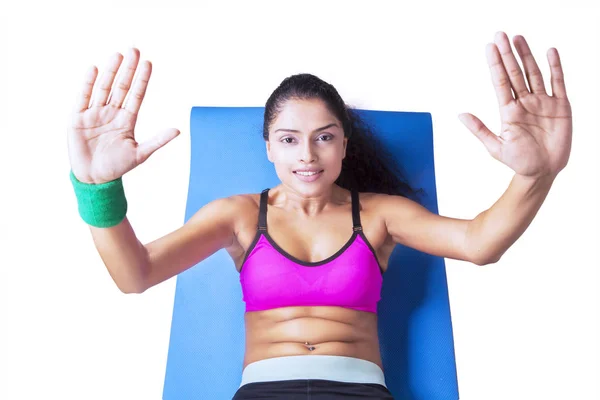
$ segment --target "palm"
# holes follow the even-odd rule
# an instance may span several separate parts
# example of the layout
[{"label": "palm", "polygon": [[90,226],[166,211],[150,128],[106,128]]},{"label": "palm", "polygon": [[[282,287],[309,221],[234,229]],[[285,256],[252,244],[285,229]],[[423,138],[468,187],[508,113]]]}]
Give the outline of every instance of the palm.
[{"label": "palm", "polygon": [[[130,59],[118,83],[113,87],[113,83],[122,59],[120,53],[113,57],[104,76],[96,90],[95,96],[91,105],[89,105],[97,73],[94,66],[86,78],[85,85],[77,101],[68,135],[69,153],[72,171],[78,179],[91,183],[107,182],[118,178],[146,160],[154,152],[179,134],[178,129],[170,129],[146,143],[138,144],[135,139],[134,130],[139,110],[146,91],[151,72],[151,64],[147,62],[141,63],[137,79],[132,86],[132,81],[138,65],[139,51],[134,48]],[[128,94],[127,103],[125,99]]]},{"label": "palm", "polygon": [[570,155],[572,131],[572,120],[571,109],[564,86],[562,71],[558,54],[551,51],[548,56],[552,73],[553,96],[549,96],[546,92],[541,74],[524,38],[516,37],[515,43],[524,65],[530,88],[525,85],[524,77],[511,50],[507,39],[504,34],[499,34],[496,39],[498,47],[491,45],[488,49],[488,60],[500,108],[501,126],[499,136],[494,135],[479,119],[469,114],[463,121],[467,126],[484,144],[492,156],[508,166],[520,175],[534,177],[550,174],[554,175],[564,168]]},{"label": "palm", "polygon": [[[109,181],[122,175],[122,171],[128,171],[134,168],[138,163],[136,162],[137,144],[134,137],[135,117],[125,109],[108,106],[90,108],[76,115],[72,128],[74,135],[73,143],[78,152],[80,161],[89,166],[89,174],[97,181]],[[77,169],[77,165],[73,165],[73,169]]]}]

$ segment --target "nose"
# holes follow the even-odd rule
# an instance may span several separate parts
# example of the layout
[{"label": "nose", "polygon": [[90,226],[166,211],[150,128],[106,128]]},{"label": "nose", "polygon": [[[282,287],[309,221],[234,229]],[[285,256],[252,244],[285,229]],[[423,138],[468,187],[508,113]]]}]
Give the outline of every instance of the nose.
[{"label": "nose", "polygon": [[309,141],[305,141],[301,149],[300,157],[300,161],[306,164],[309,164],[315,162],[317,158],[316,152],[313,146],[313,145],[312,141],[308,140]]}]

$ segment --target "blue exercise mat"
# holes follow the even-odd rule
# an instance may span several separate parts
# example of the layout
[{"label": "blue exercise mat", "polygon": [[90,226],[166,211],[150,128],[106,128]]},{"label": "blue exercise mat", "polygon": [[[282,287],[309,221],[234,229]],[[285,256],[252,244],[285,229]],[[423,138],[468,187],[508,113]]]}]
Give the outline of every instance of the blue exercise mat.
[{"label": "blue exercise mat", "polygon": [[[387,387],[397,400],[458,400],[458,390],[451,320],[444,260],[398,244],[392,254],[384,279],[379,308],[379,337]],[[239,275],[226,251],[222,250],[178,276],[177,281],[163,396],[165,400],[184,399],[231,399],[240,384],[245,346],[244,311]],[[279,184],[273,165],[268,161],[262,133],[264,107],[193,107],[191,113],[191,168],[185,222],[201,207],[215,199],[241,193],[256,193]],[[425,191],[420,203],[433,212],[438,214],[434,171],[432,122],[430,113],[418,113],[358,110],[360,115],[374,128],[385,145],[396,158],[410,184]]]}]

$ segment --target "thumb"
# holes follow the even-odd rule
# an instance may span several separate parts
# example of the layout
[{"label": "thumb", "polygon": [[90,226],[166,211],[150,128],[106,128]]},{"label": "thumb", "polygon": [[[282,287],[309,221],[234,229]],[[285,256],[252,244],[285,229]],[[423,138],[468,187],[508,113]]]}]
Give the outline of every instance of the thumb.
[{"label": "thumb", "polygon": [[142,163],[148,159],[154,152],[172,140],[180,134],[179,130],[172,128],[164,131],[150,139],[145,142],[138,145],[136,157],[138,165]]},{"label": "thumb", "polygon": [[461,113],[458,117],[463,124],[482,142],[492,156],[497,159],[499,158],[502,143],[498,137],[486,127],[480,119],[469,113]]}]

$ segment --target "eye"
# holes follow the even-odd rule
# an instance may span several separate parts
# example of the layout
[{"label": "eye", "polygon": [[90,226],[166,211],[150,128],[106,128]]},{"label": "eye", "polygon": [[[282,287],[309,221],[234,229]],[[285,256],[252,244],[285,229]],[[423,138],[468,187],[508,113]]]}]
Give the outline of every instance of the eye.
[{"label": "eye", "polygon": [[281,142],[286,143],[284,144],[289,144],[293,142],[293,138],[289,137],[284,137],[286,138],[281,139]]},{"label": "eye", "polygon": [[328,134],[324,134],[324,135],[319,136],[319,139],[322,141],[329,141],[333,139],[333,135]]}]

